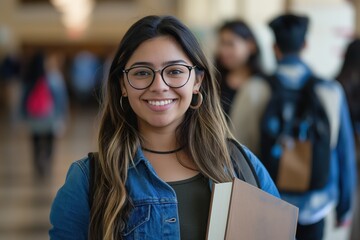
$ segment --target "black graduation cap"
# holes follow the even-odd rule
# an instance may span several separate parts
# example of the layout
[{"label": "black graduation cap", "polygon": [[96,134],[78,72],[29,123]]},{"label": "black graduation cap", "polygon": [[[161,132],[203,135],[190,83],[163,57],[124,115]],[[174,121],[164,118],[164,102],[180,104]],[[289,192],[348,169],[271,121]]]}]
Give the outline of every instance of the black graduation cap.
[{"label": "black graduation cap", "polygon": [[303,46],[309,23],[308,17],[303,16],[299,16],[291,14],[286,14],[276,18],[269,23],[269,27],[273,30],[275,37],[276,43],[280,49],[284,53],[295,53],[299,51]]}]

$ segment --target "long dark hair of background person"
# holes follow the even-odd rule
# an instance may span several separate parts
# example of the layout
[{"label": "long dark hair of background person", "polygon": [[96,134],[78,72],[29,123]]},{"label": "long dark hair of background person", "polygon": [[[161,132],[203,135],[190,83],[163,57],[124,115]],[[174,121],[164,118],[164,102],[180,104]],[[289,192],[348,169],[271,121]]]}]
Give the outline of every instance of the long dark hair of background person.
[{"label": "long dark hair of background person", "polygon": [[41,50],[37,50],[34,54],[29,60],[24,69],[23,74],[23,79],[25,87],[27,91],[26,93],[26,97],[31,91],[35,85],[39,78],[45,76],[45,64],[44,66],[45,58],[44,54]]},{"label": "long dark hair of background person", "polygon": [[336,79],[341,83],[345,91],[350,111],[351,117],[353,124],[355,132],[357,135],[357,141],[359,141],[360,131],[360,70],[360,39],[354,39],[348,46],[344,57],[344,61],[341,69]]}]

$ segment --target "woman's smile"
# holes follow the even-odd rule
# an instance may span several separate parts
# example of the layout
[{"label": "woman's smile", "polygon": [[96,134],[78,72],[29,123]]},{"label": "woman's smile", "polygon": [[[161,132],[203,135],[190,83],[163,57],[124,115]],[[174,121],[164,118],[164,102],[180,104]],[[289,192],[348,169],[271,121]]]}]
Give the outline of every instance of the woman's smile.
[{"label": "woman's smile", "polygon": [[178,99],[172,98],[173,99],[166,98],[168,99],[149,99],[145,100],[145,101],[150,109],[150,110],[158,112],[161,111],[165,111],[169,109],[174,105],[177,100]]}]

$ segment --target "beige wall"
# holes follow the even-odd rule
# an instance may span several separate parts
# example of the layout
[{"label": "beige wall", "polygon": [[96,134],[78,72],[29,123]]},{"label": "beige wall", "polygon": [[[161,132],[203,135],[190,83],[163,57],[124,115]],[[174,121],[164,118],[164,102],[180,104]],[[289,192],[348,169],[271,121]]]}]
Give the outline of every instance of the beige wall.
[{"label": "beige wall", "polygon": [[175,14],[175,2],[164,0],[153,0],[149,1],[143,0],[131,1],[127,3],[105,3],[95,6],[88,29],[80,39],[71,39],[61,21],[61,15],[50,5],[42,5],[24,6],[20,5],[14,0],[0,0],[0,44],[6,48],[10,45],[18,45],[24,42],[44,43],[91,42],[109,43],[118,42],[131,23],[145,15],[152,14]]},{"label": "beige wall", "polygon": [[[311,28],[310,45],[305,57],[324,73],[330,76],[335,72],[338,65],[340,55],[345,43],[346,39],[334,37],[335,41],[327,41],[316,48],[319,42],[324,41],[321,37],[327,34],[322,32],[332,27],[324,19],[331,18],[332,13],[337,14],[331,24],[352,30],[355,21],[353,8],[344,0],[218,0],[136,0],[125,3],[105,3],[95,6],[89,27],[82,37],[78,39],[71,39],[61,21],[60,14],[51,5],[35,6],[19,6],[16,0],[0,0],[0,54],[10,50],[15,49],[23,43],[39,43],[49,44],[54,43],[58,44],[87,43],[114,44],[118,43],[124,33],[132,23],[144,15],[153,14],[170,14],[175,15],[189,25],[202,42],[206,52],[211,58],[216,42],[216,36],[214,31],[224,20],[239,17],[243,18],[254,28],[263,51],[265,67],[270,72],[274,66],[274,60],[272,50],[272,35],[267,26],[267,22],[273,17],[284,11],[288,4],[292,10],[303,12],[310,15],[313,23]],[[333,36],[328,34],[329,38]],[[359,2],[360,0],[353,0]]]},{"label": "beige wall", "polygon": [[355,11],[352,4],[348,1],[338,0],[331,0],[327,1],[323,0],[318,0],[314,2],[307,0],[300,1],[296,1],[292,8],[297,12],[308,15],[310,18],[310,27],[307,42],[307,47],[304,53],[304,58],[311,66],[315,72],[322,76],[329,78],[334,78],[337,74],[342,63],[343,59],[344,50],[349,41],[351,40],[355,31]]},{"label": "beige wall", "polygon": [[[217,25],[224,20],[235,17],[241,17],[254,22],[264,21],[269,17],[282,10],[283,0],[273,0],[271,1],[259,0],[157,0],[139,0],[126,3],[105,3],[95,6],[90,24],[87,32],[78,41],[94,41],[107,42],[117,41],[122,35],[129,25],[142,16],[150,14],[172,14],[177,16],[183,20],[192,27],[198,27],[211,28]],[[0,25],[2,29],[7,28],[13,37],[10,44],[16,44],[24,41],[37,42],[63,42],[72,41],[69,37],[61,21],[61,15],[50,5],[39,5],[27,6],[19,5],[16,0],[0,0]]]},{"label": "beige wall", "polygon": [[[359,35],[360,37],[360,14],[356,14],[355,21],[355,31],[358,37]],[[355,9],[355,12],[360,13],[360,0],[353,0]]]}]

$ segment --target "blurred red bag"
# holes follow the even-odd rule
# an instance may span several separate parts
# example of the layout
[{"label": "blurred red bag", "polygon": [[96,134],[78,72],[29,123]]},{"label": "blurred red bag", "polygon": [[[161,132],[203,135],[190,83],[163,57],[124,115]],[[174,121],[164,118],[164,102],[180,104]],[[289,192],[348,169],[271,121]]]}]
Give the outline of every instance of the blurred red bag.
[{"label": "blurred red bag", "polygon": [[28,96],[26,104],[26,108],[28,116],[36,118],[41,118],[49,116],[52,113],[54,105],[54,100],[50,89],[45,77],[40,77],[37,81],[35,85]]}]

